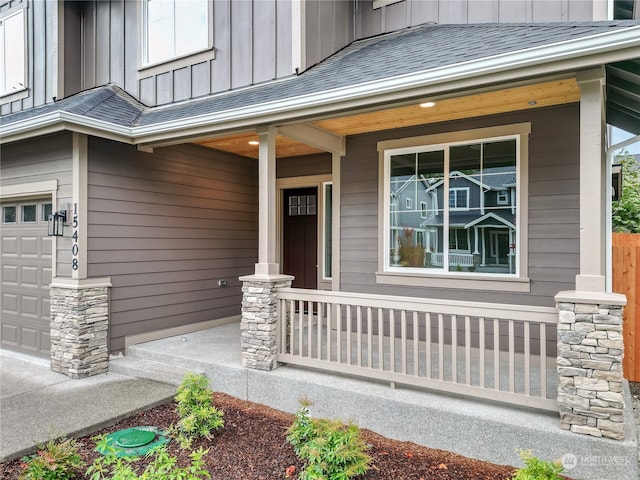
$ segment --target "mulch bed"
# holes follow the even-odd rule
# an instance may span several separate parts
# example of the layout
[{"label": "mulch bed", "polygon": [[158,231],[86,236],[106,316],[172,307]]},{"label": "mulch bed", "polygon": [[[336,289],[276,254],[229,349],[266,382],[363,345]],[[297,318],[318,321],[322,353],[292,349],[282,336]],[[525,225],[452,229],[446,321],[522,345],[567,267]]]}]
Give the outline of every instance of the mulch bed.
[{"label": "mulch bed", "polygon": [[[210,449],[206,457],[207,467],[213,480],[266,480],[296,478],[295,474],[287,478],[287,470],[298,472],[303,466],[286,440],[286,429],[293,423],[294,416],[259,404],[240,400],[222,393],[216,393],[214,399],[215,405],[224,411],[225,427],[215,433],[213,440],[196,440],[191,448],[196,449],[201,446]],[[511,479],[515,468],[471,459],[445,451],[432,449],[412,443],[392,440],[367,430],[363,430],[363,435],[370,447],[368,452],[373,458],[370,471],[360,479],[411,480],[444,479],[457,480],[467,479],[484,480]],[[132,416],[96,433],[105,434],[122,429],[145,425],[151,425],[165,428],[178,421],[174,403],[169,403]],[[21,471],[21,459],[0,464],[0,478],[8,480],[17,479]],[[95,442],[92,435],[80,438],[82,455],[88,465],[98,454],[94,451]],[[180,464],[184,465],[188,459],[188,452],[179,449],[174,441],[169,444],[170,453],[178,457]]]}]

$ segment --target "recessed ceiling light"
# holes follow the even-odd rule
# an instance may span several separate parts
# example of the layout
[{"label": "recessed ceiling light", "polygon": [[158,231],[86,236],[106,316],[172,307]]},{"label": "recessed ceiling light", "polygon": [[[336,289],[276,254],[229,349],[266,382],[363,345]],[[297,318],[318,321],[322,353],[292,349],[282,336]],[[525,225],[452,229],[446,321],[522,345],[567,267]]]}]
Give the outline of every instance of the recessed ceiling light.
[{"label": "recessed ceiling light", "polygon": [[253,140],[251,141],[249,141],[248,144],[253,145],[259,145],[259,141]]},{"label": "recessed ceiling light", "polygon": [[529,102],[528,100],[528,105],[530,106],[534,106],[537,105],[537,101],[535,100],[530,100]]},{"label": "recessed ceiling light", "polygon": [[420,104],[419,106],[423,108],[428,108],[432,107],[436,105],[436,102],[430,101],[429,102],[425,102]]}]

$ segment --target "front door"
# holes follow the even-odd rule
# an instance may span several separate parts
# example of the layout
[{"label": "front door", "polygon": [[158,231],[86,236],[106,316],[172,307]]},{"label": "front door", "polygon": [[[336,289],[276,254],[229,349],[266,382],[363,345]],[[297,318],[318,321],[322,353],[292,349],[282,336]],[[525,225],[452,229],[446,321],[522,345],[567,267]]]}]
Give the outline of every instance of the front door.
[{"label": "front door", "polygon": [[317,187],[311,188],[289,189],[283,190],[283,273],[295,276],[292,286],[298,288],[317,289],[317,228],[318,196]]}]

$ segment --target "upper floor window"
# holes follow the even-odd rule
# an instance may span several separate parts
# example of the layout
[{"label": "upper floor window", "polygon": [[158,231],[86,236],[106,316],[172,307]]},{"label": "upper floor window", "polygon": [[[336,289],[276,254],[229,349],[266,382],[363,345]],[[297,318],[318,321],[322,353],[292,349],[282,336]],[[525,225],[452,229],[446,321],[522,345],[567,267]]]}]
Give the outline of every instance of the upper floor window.
[{"label": "upper floor window", "polygon": [[8,14],[0,19],[0,65],[1,69],[0,80],[0,95],[4,96],[21,91],[26,89],[26,54],[27,50],[25,36],[25,17],[24,8],[16,11],[12,11]]},{"label": "upper floor window", "polygon": [[467,210],[469,207],[469,187],[462,187],[454,188],[450,187],[449,190],[449,206],[451,210]]},{"label": "upper floor window", "polygon": [[155,64],[196,53],[211,48],[210,21],[210,7],[208,0],[146,0],[143,5],[143,50],[144,64]]}]

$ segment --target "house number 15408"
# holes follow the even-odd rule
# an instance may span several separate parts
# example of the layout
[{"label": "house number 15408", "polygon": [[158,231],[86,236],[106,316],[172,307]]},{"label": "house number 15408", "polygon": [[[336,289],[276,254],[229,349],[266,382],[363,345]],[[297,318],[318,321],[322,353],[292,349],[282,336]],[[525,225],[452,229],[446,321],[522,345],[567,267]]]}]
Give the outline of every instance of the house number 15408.
[{"label": "house number 15408", "polygon": [[79,252],[78,239],[78,224],[79,226],[77,207],[77,203],[74,203],[74,208],[72,221],[73,233],[72,235],[73,241],[71,250],[72,254],[72,270],[78,270],[79,266],[79,262],[77,257]]}]

